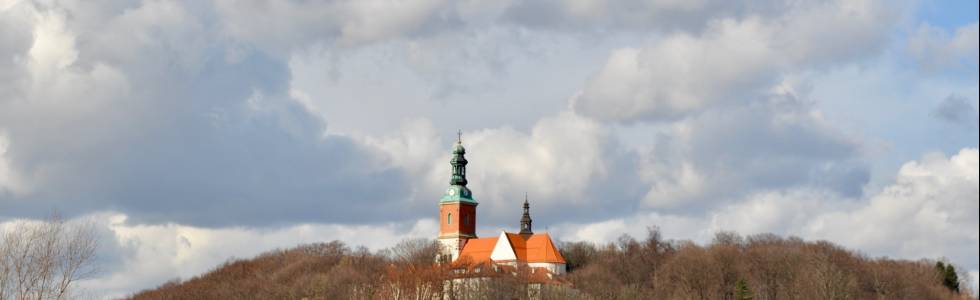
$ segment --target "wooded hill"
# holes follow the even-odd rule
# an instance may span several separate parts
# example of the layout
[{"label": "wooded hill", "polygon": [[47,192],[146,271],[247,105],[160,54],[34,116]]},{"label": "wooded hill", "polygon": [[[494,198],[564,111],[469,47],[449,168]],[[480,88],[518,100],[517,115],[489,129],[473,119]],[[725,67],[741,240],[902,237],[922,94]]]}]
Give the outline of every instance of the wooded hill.
[{"label": "wooded hill", "polygon": [[460,274],[459,269],[432,264],[438,243],[425,240],[406,240],[389,249],[372,252],[363,247],[352,249],[340,241],[299,246],[291,249],[270,251],[254,258],[229,261],[209,272],[187,280],[172,280],[155,289],[139,292],[130,298],[139,299],[442,299],[444,280],[461,276],[477,276],[486,278],[479,285],[456,291],[454,297],[466,299],[524,299],[530,297],[545,299],[976,299],[953,265],[933,260],[911,261],[868,257],[824,241],[805,241],[795,237],[783,238],[769,233],[744,237],[732,233],[720,233],[706,246],[690,242],[663,240],[656,229],[650,229],[647,238],[639,240],[624,235],[615,243],[600,245],[584,242],[560,243],[560,250],[568,262],[569,273],[554,280],[551,284],[537,285],[528,270],[510,269],[493,273],[486,268],[479,274]]}]

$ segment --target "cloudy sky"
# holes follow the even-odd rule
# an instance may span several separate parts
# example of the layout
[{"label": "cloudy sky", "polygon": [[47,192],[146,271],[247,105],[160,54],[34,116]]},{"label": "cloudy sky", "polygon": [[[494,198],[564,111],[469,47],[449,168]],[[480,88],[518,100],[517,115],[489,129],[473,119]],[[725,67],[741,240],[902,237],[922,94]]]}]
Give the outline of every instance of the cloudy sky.
[{"label": "cloudy sky", "polygon": [[99,224],[101,272],[81,286],[92,297],[122,295],[176,278],[189,278],[233,257],[248,257],[274,248],[337,239],[378,250],[406,237],[435,237],[437,202],[449,179],[449,151],[459,129],[468,151],[470,186],[479,204],[479,234],[516,230],[523,194],[528,192],[536,228],[565,241],[610,241],[624,233],[642,237],[647,226],[659,226],[667,238],[708,242],[715,231],[767,232],[833,241],[869,255],[916,259],[944,257],[978,275],[978,10],[976,1],[672,1],[485,1],[481,0],[335,1],[116,1],[0,0],[0,225],[44,217],[54,210],[74,222],[89,220]]}]

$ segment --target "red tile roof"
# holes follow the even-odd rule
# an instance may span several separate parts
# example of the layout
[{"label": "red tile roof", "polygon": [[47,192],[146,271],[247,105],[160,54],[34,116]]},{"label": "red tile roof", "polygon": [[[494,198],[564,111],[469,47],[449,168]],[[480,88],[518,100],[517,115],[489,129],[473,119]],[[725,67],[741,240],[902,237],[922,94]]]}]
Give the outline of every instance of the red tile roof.
[{"label": "red tile roof", "polygon": [[489,262],[491,254],[497,242],[498,238],[494,237],[495,238],[482,238],[468,239],[460,253],[458,260],[473,263]]},{"label": "red tile roof", "polygon": [[[519,262],[532,263],[567,263],[561,255],[547,233],[528,235],[523,235],[511,233],[505,233],[506,236]],[[486,262],[491,261],[490,257],[499,238],[479,238],[477,239],[469,239],[464,246],[459,256],[459,260],[474,263]]]},{"label": "red tile roof", "polygon": [[524,235],[509,233],[505,234],[512,245],[518,261],[530,263],[567,263],[555,246],[550,237],[547,233],[540,234]]}]

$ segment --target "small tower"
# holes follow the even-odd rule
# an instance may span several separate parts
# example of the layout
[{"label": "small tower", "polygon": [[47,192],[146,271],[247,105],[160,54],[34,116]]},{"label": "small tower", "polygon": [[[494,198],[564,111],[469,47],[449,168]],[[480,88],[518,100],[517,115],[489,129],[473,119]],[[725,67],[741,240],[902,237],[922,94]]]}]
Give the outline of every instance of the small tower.
[{"label": "small tower", "polygon": [[477,237],[475,233],[476,219],[476,207],[478,203],[473,199],[471,191],[467,188],[466,169],[465,149],[461,143],[461,132],[458,132],[458,139],[452,150],[453,158],[449,161],[452,168],[452,173],[449,187],[445,192],[440,201],[440,227],[439,240],[443,247],[442,255],[449,261],[453,261],[458,258],[460,252],[468,239]]},{"label": "small tower", "polygon": [[523,206],[523,215],[521,219],[520,234],[523,235],[529,235],[533,234],[532,227],[532,222],[531,218],[529,214],[529,203],[527,199],[527,195],[525,192],[525,200]]}]

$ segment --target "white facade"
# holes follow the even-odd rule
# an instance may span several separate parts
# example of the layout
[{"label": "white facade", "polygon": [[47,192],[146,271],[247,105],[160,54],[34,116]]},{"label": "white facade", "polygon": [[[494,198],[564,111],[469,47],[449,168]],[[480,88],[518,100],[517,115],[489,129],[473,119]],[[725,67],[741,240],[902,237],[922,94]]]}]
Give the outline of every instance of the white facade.
[{"label": "white facade", "polygon": [[556,275],[562,275],[566,273],[566,264],[560,263],[528,263],[528,267],[538,267],[543,268],[547,270]]},{"label": "white facade", "polygon": [[513,261],[517,260],[516,254],[513,249],[513,247],[509,241],[509,240],[504,232],[502,232],[498,238],[495,246],[490,256],[491,260],[495,261]]},{"label": "white facade", "polygon": [[452,237],[450,238],[440,238],[439,241],[442,246],[442,254],[448,256],[449,256],[449,261],[454,261],[458,258],[461,251],[464,246],[465,246],[466,240],[458,237]]},{"label": "white facade", "polygon": [[[491,260],[497,263],[505,265],[516,265],[518,261],[514,248],[507,236],[505,232],[501,232],[493,249],[490,255]],[[527,264],[528,267],[532,267],[543,268],[556,275],[561,275],[566,273],[566,264],[562,263],[542,262],[532,262]]]}]

